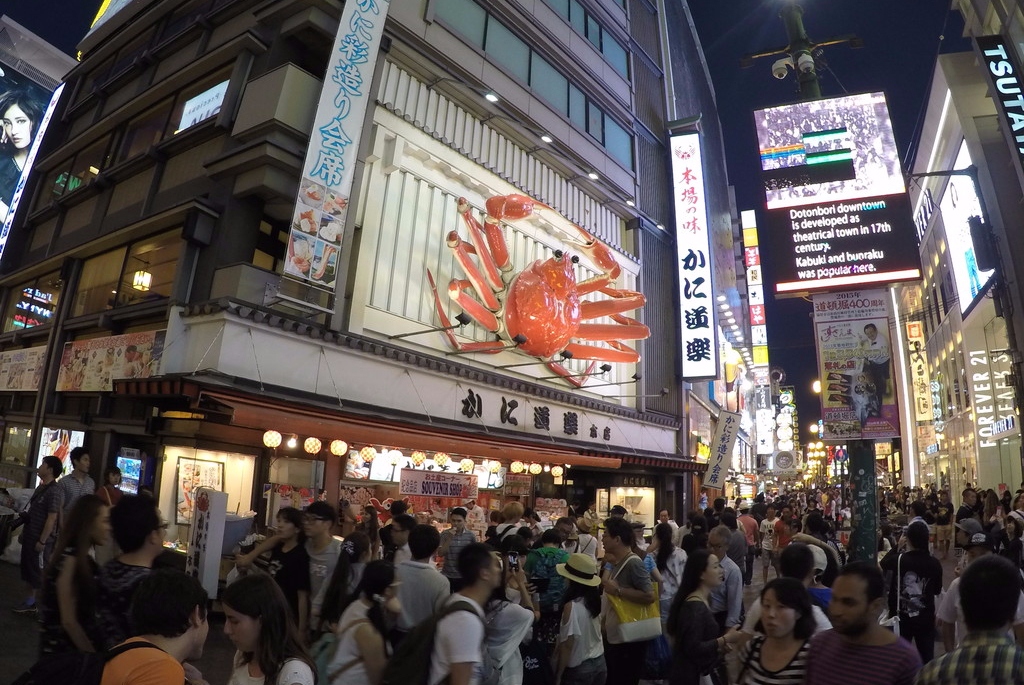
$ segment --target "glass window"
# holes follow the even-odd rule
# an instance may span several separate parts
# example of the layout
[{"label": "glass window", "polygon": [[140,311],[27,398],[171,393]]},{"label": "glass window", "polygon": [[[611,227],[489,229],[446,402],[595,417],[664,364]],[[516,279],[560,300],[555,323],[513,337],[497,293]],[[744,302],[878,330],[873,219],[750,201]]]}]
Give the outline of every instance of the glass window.
[{"label": "glass window", "polygon": [[605,138],[604,143],[607,150],[619,163],[629,169],[633,169],[633,158],[632,137],[630,133],[610,117],[605,117]]},{"label": "glass window", "polygon": [[144,52],[149,43],[152,36],[152,31],[147,31],[136,39],[120,50],[107,76],[111,77],[115,76],[129,68],[133,64],[134,60]]},{"label": "glass window", "polygon": [[0,460],[6,463],[16,464],[24,466],[28,465],[28,454],[31,441],[31,429],[13,426],[9,426],[6,430]]},{"label": "glass window", "polygon": [[568,80],[549,63],[534,52],[531,57],[531,73],[530,84],[533,90],[556,110],[567,115],[569,111],[568,100]]},{"label": "glass window", "polygon": [[593,103],[588,101],[588,114],[586,131],[599,142],[603,144],[604,140],[603,131],[603,125],[604,113]]},{"label": "glass window", "polygon": [[480,48],[484,46],[484,33],[487,15],[484,9],[470,0],[438,0],[436,4],[435,16],[443,21],[470,42]]},{"label": "glass window", "polygon": [[586,38],[600,51],[601,49],[601,34],[602,30],[596,19],[592,16],[588,14],[586,20]]},{"label": "glass window", "polygon": [[582,35],[586,35],[586,21],[587,13],[577,0],[571,0],[571,16],[570,20],[575,30]]},{"label": "glass window", "polygon": [[108,163],[107,151],[110,141],[110,137],[105,137],[78,153],[71,167],[67,187],[68,192],[92,181]]},{"label": "glass window", "polygon": [[548,4],[561,16],[568,21],[570,17],[570,0],[548,0]]},{"label": "glass window", "polygon": [[58,272],[52,272],[11,289],[8,293],[8,301],[4,316],[3,331],[7,332],[29,328],[50,323],[62,293],[63,285]]},{"label": "glass window", "polygon": [[602,50],[604,55],[611,65],[623,76],[629,78],[628,54],[625,48],[616,40],[605,34],[602,43]]},{"label": "glass window", "polygon": [[578,88],[571,84],[569,85],[569,115],[572,122],[580,129],[585,131],[587,127],[586,97]]},{"label": "glass window", "polygon": [[179,229],[132,244],[129,250],[116,300],[118,307],[145,301],[170,297],[175,275],[177,262],[180,256],[183,245]]},{"label": "glass window", "polygon": [[524,42],[498,21],[491,18],[487,23],[487,34],[485,49],[488,55],[494,57],[496,61],[525,83],[529,83],[530,50]]},{"label": "glass window", "polygon": [[115,305],[118,286],[123,267],[126,248],[122,247],[92,258],[84,263],[71,315],[75,317],[110,309]]},{"label": "glass window", "polygon": [[132,120],[128,123],[118,155],[118,161],[128,159],[144,153],[154,144],[159,142],[166,127],[171,107],[171,101],[167,100]]},{"label": "glass window", "polygon": [[40,207],[59,198],[66,192],[71,160],[67,160],[55,166],[55,169],[48,173],[40,191]]},{"label": "glass window", "polygon": [[216,116],[219,112],[226,93],[230,74],[229,70],[225,69],[214,74],[195,85],[181,92],[178,96],[168,124],[169,135],[175,135],[180,132]]}]

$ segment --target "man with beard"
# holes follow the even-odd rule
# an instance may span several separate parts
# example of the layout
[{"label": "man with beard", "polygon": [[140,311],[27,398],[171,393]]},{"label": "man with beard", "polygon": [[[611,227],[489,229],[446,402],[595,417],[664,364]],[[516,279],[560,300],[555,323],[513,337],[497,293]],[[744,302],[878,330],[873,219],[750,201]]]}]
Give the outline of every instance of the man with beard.
[{"label": "man with beard", "polygon": [[863,685],[868,684],[911,685],[922,665],[918,652],[910,644],[879,624],[878,619],[886,604],[882,574],[877,565],[866,562],[852,562],[841,570],[832,587],[832,599],[828,608],[834,629],[820,633],[813,638],[809,652],[805,685]]}]

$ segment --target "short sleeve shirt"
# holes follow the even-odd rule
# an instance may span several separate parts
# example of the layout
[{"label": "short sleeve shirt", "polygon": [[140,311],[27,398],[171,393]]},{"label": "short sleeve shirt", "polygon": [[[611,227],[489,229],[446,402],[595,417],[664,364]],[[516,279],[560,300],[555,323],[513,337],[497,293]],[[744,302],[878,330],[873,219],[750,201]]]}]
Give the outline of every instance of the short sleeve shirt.
[{"label": "short sleeve shirt", "polygon": [[[115,657],[108,662],[103,670],[101,685],[163,685],[183,683],[185,676],[181,663],[162,650],[155,648],[136,648],[125,652]],[[130,642],[143,641],[139,638],[133,638]]]},{"label": "short sleeve shirt", "polygon": [[132,634],[130,622],[130,609],[132,597],[140,582],[151,573],[151,568],[125,564],[115,558],[103,566],[97,578],[97,618],[104,645],[108,649],[126,640]]},{"label": "short sleeve shirt", "polygon": [[283,545],[278,545],[271,552],[271,557],[267,567],[267,572],[273,577],[285,596],[293,613],[293,618],[297,619],[299,602],[298,593],[302,591],[309,592],[311,588],[310,569],[310,556],[303,545],[297,545],[287,552],[283,550]]},{"label": "short sleeve shirt", "polygon": [[452,664],[463,663],[471,663],[475,665],[468,685],[478,685],[480,681],[480,668],[483,662],[484,628],[484,610],[475,602],[462,594],[455,594],[446,602],[445,606],[458,602],[468,603],[474,611],[455,611],[438,622],[430,667],[429,685],[437,685],[447,678],[450,673]]},{"label": "short sleeve shirt", "polygon": [[87,494],[94,494],[96,490],[96,486],[92,477],[87,475],[83,481],[78,480],[73,473],[69,473],[61,478],[57,483],[61,490],[63,511],[65,516],[69,515],[71,510],[78,499]]},{"label": "short sleeve shirt", "polygon": [[[61,496],[58,486],[55,482],[48,485],[40,485],[33,494],[33,498],[30,505],[29,516],[25,532],[26,539],[38,541],[44,528],[46,519],[50,513],[59,513],[61,505]],[[50,537],[55,537],[57,532],[55,525]]]},{"label": "short sleeve shirt", "polygon": [[775,530],[774,525],[776,520],[764,519],[760,525],[760,531],[762,534],[762,549],[766,551],[773,551],[775,548]]}]

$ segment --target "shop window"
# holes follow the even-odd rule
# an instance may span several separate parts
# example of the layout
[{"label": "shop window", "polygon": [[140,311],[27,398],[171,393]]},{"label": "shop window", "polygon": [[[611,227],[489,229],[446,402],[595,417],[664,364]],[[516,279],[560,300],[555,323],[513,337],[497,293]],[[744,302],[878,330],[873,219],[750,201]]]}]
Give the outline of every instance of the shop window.
[{"label": "shop window", "polygon": [[132,120],[127,125],[117,158],[122,161],[144,153],[154,144],[160,141],[166,128],[171,108],[171,101],[167,100]]},{"label": "shop window", "polygon": [[31,441],[31,429],[13,426],[9,426],[5,431],[2,448],[0,451],[0,460],[6,463],[24,466],[28,466],[28,454]]},{"label": "shop window", "polygon": [[223,69],[197,84],[183,91],[178,96],[168,124],[169,135],[175,135],[214,117],[220,112],[229,82],[230,70]]},{"label": "shop window", "polygon": [[436,16],[478,48],[483,48],[485,27],[487,20],[487,14],[484,9],[471,0],[438,0],[436,7]]},{"label": "shop window", "polygon": [[4,316],[3,332],[26,329],[50,323],[62,293],[63,285],[58,272],[52,272],[11,289],[8,294],[8,300]]},{"label": "shop window", "polygon": [[110,142],[109,135],[87,147],[77,154],[71,166],[67,183],[67,193],[91,182],[109,162],[108,150]]},{"label": "shop window", "polygon": [[487,27],[485,49],[488,54],[524,83],[529,83],[530,50],[526,44],[499,22],[492,19],[488,22]]},{"label": "shop window", "polygon": [[116,300],[118,307],[145,301],[170,297],[174,281],[177,263],[183,247],[180,232],[176,230],[133,244],[130,248],[121,279]]},{"label": "shop window", "polygon": [[72,317],[103,311],[115,306],[118,286],[120,279],[126,251],[125,246],[87,260],[84,264],[71,314]]},{"label": "shop window", "polygon": [[563,114],[567,114],[569,110],[568,99],[568,80],[548,62],[537,54],[533,52],[531,59],[530,85],[534,91],[555,109]]}]

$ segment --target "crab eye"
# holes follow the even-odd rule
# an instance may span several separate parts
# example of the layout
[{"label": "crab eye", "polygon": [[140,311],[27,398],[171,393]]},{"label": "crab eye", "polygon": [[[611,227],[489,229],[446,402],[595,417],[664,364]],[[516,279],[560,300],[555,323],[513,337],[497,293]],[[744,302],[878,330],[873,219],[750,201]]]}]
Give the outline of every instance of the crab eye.
[{"label": "crab eye", "polygon": [[571,262],[574,264],[578,264],[579,262],[580,261],[578,256],[574,255],[573,257],[572,255]]},{"label": "crab eye", "polygon": [[561,260],[563,256],[563,252],[560,250],[555,250],[553,254],[555,259],[557,260]]}]

